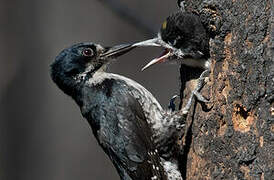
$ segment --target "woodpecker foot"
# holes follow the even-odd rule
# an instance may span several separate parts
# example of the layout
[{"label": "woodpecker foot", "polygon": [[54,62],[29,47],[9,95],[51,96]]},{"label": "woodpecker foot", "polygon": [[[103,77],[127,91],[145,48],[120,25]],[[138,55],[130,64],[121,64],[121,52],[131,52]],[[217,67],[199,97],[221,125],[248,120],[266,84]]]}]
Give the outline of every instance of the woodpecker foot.
[{"label": "woodpecker foot", "polygon": [[182,114],[184,115],[188,114],[189,111],[191,107],[193,99],[195,98],[193,97],[196,97],[198,101],[206,103],[210,102],[209,101],[201,95],[199,91],[201,90],[205,83],[205,77],[209,76],[207,74],[211,71],[209,70],[205,70],[200,76],[198,80],[198,83],[196,87],[192,92],[189,99],[188,100],[186,106],[181,109]]},{"label": "woodpecker foot", "polygon": [[174,95],[171,99],[169,103],[168,108],[170,110],[173,112],[177,109],[178,111],[180,103],[181,100],[179,95]]}]

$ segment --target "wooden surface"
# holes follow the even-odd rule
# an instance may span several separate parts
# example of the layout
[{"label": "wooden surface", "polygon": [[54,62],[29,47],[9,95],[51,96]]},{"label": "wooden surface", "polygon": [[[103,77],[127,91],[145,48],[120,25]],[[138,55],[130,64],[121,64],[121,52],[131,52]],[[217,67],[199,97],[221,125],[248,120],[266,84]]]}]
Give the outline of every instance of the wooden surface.
[{"label": "wooden surface", "polygon": [[[274,149],[274,72],[273,43],[273,19],[271,21],[271,1],[259,0],[249,1],[245,0],[233,1],[229,0],[197,1],[186,0],[186,10],[199,12],[202,17],[206,17],[204,22],[212,35],[211,46],[211,52],[212,66],[209,81],[202,90],[202,94],[212,102],[205,105],[209,110],[202,109],[199,103],[191,109],[196,111],[188,116],[188,122],[189,128],[186,136],[183,140],[185,147],[185,153],[181,161],[181,171],[183,172],[185,179],[273,179],[274,159],[273,153]],[[181,70],[182,84],[186,78],[183,78],[187,72],[186,68],[182,66]],[[187,81],[186,88],[181,90],[181,94],[187,95],[187,92],[191,83]]]}]

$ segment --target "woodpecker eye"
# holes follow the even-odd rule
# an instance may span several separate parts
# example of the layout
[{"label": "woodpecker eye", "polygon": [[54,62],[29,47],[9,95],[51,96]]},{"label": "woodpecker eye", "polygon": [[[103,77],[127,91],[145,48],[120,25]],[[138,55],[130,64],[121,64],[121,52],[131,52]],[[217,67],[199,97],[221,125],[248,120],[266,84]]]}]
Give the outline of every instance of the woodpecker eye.
[{"label": "woodpecker eye", "polygon": [[83,55],[89,57],[93,56],[94,54],[93,50],[90,48],[85,48],[82,52]]}]

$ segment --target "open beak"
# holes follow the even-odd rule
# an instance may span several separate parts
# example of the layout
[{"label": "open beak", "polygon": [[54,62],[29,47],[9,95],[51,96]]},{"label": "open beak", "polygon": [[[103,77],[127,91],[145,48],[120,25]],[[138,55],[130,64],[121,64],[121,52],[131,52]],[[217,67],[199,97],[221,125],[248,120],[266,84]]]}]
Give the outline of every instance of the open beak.
[{"label": "open beak", "polygon": [[173,55],[172,50],[167,44],[162,41],[160,37],[156,37],[156,38],[151,39],[136,43],[131,46],[136,47],[145,47],[149,46],[164,47],[165,49],[161,56],[152,60],[146,65],[142,68],[142,72],[143,71],[148,68],[155,64],[161,63],[166,61],[170,58],[169,57]]},{"label": "open beak", "polygon": [[160,57],[156,58],[152,60],[146,65],[142,68],[142,72],[143,71],[148,68],[155,64],[161,63],[167,61],[170,56],[171,56],[171,52],[167,49],[165,49],[165,50]]},{"label": "open beak", "polygon": [[122,45],[118,45],[111,47],[106,47],[104,51],[100,56],[102,58],[116,58],[126,53],[135,48],[136,47],[131,45],[133,44],[120,44]]}]

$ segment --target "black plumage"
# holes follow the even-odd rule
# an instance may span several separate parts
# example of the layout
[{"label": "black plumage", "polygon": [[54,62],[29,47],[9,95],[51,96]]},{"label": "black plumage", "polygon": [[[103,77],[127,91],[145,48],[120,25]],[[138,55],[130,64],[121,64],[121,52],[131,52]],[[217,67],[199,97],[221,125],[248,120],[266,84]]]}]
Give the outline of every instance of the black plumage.
[{"label": "black plumage", "polygon": [[[142,70],[144,70],[151,66],[155,64],[164,62],[168,61],[175,62],[192,68],[188,69],[196,68],[203,71],[199,77],[197,85],[191,94],[186,106],[181,109],[183,114],[187,114],[191,106],[194,95],[198,100],[204,102],[208,102],[199,92],[204,84],[205,77],[210,71],[210,67],[211,63],[210,58],[209,43],[210,37],[208,33],[202,23],[200,19],[199,15],[192,12],[186,12],[184,9],[184,1],[178,0],[177,2],[179,7],[181,8],[180,11],[171,14],[163,23],[156,38],[151,39],[136,43],[132,45],[133,47],[152,46],[156,46],[161,47],[165,49],[163,53],[160,57],[154,59],[147,64]],[[185,87],[184,85],[181,87]]]},{"label": "black plumage", "polygon": [[[129,94],[123,86],[125,85],[122,81],[118,81],[113,79],[107,79],[94,87],[86,86],[82,89],[83,102],[82,111],[83,116],[87,119],[92,128],[94,134],[99,143],[104,150],[111,158],[122,179],[150,179],[155,176],[158,179],[165,179],[159,156],[155,151],[156,149],[154,144],[151,139],[152,135],[141,106],[135,98]],[[159,171],[152,166],[159,167]]]},{"label": "black plumage", "polygon": [[164,53],[159,57],[154,59],[147,64],[143,69],[143,70],[149,67],[154,64],[169,61],[175,61],[181,64],[188,65],[186,66],[196,67],[204,69],[208,69],[208,60],[210,56],[209,51],[209,36],[201,21],[199,16],[192,12],[186,12],[181,10],[171,14],[162,24],[158,34],[155,38],[147,40],[133,44],[134,47],[151,46],[157,46],[161,47],[165,49]]},{"label": "black plumage", "polygon": [[116,76],[105,72],[106,65],[114,58],[132,49],[130,45],[123,45],[110,48],[105,48],[97,44],[91,43],[80,43],[62,51],[51,65],[51,77],[58,87],[75,100],[79,106],[83,116],[87,119],[98,142],[108,156],[112,161],[122,180],[151,180],[156,179],[163,180],[167,179],[161,160],[153,140],[152,128],[148,125],[148,121],[142,106],[136,98],[130,89],[134,88],[129,86],[125,79],[119,79],[120,76]]},{"label": "black plumage", "polygon": [[177,49],[181,49],[185,53],[185,57],[187,56],[195,58],[200,58],[209,59],[209,37],[207,34],[206,30],[202,24],[198,15],[193,13],[178,11],[167,18],[162,25],[160,31],[160,35],[163,41],[171,45]]}]

